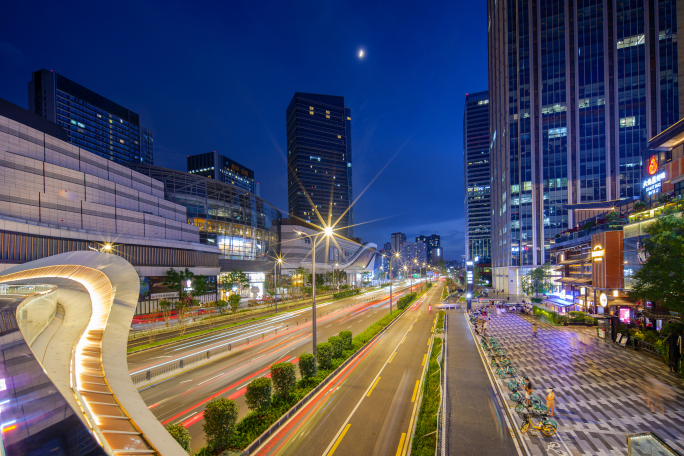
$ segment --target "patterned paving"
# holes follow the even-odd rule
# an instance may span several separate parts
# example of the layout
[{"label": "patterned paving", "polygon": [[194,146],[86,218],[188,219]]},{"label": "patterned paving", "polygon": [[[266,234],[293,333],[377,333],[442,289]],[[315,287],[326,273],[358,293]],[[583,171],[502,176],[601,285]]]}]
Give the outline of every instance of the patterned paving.
[{"label": "patterned paving", "polygon": [[[679,452],[684,455],[684,386],[681,380],[669,373],[666,365],[644,354],[620,348],[597,337],[595,328],[573,326],[562,327],[538,323],[538,339],[532,338],[532,318],[518,314],[507,313],[500,316],[493,315],[488,326],[488,334],[497,337],[516,367],[530,377],[534,388],[533,394],[545,398],[547,388],[553,387],[556,394],[555,418],[558,423],[558,438],[545,438],[537,431],[525,433],[525,441],[532,454],[572,455],[627,455],[626,434],[653,432]],[[648,385],[647,376],[668,385],[660,390],[670,390],[671,399],[665,402],[665,413],[657,409],[653,414],[645,401],[645,389]],[[502,381],[497,378],[506,396],[509,392],[505,385],[508,379]],[[507,405],[513,408],[516,404],[506,398]],[[516,416],[516,425],[520,426],[521,420]]]}]

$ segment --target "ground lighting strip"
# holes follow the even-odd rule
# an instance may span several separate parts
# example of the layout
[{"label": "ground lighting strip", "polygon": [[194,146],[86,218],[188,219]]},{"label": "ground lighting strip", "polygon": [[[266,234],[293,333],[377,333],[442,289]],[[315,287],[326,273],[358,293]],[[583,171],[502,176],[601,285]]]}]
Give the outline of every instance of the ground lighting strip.
[{"label": "ground lighting strip", "polygon": [[[115,291],[106,275],[100,271],[89,267],[72,265],[42,267],[0,276],[0,282],[4,283],[21,280],[32,280],[44,278],[55,278],[72,280],[83,286],[88,292],[92,306],[92,314],[86,327],[72,348],[70,367],[70,385],[85,421],[91,429],[95,438],[108,454],[159,454],[118,401],[108,384],[102,363],[102,339],[115,295]],[[128,449],[113,449],[106,436],[111,435],[111,439],[118,435],[137,435],[145,449],[132,450]],[[127,420],[137,432],[104,430],[100,429],[103,419],[116,420]],[[121,412],[121,416],[97,414],[89,404],[89,402],[115,407]],[[82,392],[88,395],[99,395],[112,397],[112,402],[102,402],[84,399]],[[82,379],[83,375],[102,378],[104,384],[93,383]],[[91,390],[84,383],[100,386]],[[107,391],[97,390],[101,387]]]}]

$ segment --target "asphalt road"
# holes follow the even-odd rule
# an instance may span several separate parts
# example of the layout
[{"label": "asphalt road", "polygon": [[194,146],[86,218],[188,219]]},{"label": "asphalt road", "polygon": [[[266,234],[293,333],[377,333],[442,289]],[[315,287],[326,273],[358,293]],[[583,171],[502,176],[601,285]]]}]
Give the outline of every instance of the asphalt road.
[{"label": "asphalt road", "polygon": [[411,307],[379,338],[320,392],[310,403],[294,416],[256,452],[260,455],[373,455],[404,455],[408,448],[410,437],[408,433],[411,418],[417,405],[416,398],[431,335],[431,331],[437,312],[434,306],[442,295],[441,283],[429,291],[425,297]]},{"label": "asphalt road", "polygon": [[[202,417],[205,404],[214,397],[224,396],[235,400],[240,407],[240,417],[249,413],[244,400],[245,387],[254,378],[269,375],[270,366],[277,362],[297,362],[300,353],[311,352],[312,339],[310,309],[284,314],[255,322],[237,328],[199,337],[190,341],[182,341],[128,356],[130,373],[148,369],[181,357],[225,343],[244,344],[246,338],[250,337],[249,346],[210,364],[193,369],[140,391],[142,398],[162,424],[180,422],[190,431],[193,451],[204,445],[204,435],[202,429]],[[384,289],[374,295],[366,294],[344,299],[318,306],[317,337],[319,343],[343,330],[351,330],[353,334],[358,334],[389,310],[388,290]],[[394,292],[394,304],[404,291]],[[365,302],[374,297],[373,301]]]}]

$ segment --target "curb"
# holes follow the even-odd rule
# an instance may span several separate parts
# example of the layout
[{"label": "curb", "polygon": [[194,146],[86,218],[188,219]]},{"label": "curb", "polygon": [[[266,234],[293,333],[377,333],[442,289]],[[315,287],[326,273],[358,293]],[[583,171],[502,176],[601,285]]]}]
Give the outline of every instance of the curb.
[{"label": "curb", "polygon": [[[318,385],[296,404],[291,408],[272,425],[250,444],[245,448],[241,454],[243,456],[247,456],[260,449],[263,444],[278,430],[292,418],[301,409],[305,406],[331,381],[367,347],[378,338],[406,313],[409,307],[408,304],[396,317],[377,334],[342,363],[336,370],[332,372]],[[421,294],[417,296],[416,300],[429,291],[429,288]]]}]

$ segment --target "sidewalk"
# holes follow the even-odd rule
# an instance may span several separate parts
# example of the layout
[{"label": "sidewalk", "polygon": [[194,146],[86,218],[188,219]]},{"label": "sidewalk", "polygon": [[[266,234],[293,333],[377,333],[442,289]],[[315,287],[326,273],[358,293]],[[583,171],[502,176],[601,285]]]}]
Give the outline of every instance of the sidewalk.
[{"label": "sidewalk", "polygon": [[[536,396],[544,397],[547,388],[553,387],[556,395],[556,408],[555,419],[559,425],[557,434],[573,455],[627,455],[626,434],[649,432],[655,433],[677,451],[684,454],[684,389],[682,381],[669,374],[667,366],[647,356],[620,348],[595,336],[595,329],[579,326],[556,326],[538,322],[538,339],[532,339],[532,318],[507,313],[500,317],[493,314],[487,332],[497,338],[515,366],[531,378]],[[661,391],[670,390],[674,399],[665,402],[665,415],[661,411],[651,412],[644,400],[648,376],[662,383]],[[553,441],[536,433],[524,434],[525,443],[533,455],[549,454],[549,446]],[[585,343],[571,342],[578,337]],[[514,407],[514,403],[507,399],[507,406]],[[516,427],[522,421],[516,417]]]},{"label": "sidewalk", "polygon": [[447,311],[447,357],[446,378],[447,388],[446,405],[446,455],[493,455],[514,456],[518,455],[514,442],[496,398],[496,393],[492,387],[465,318],[462,310]]}]

